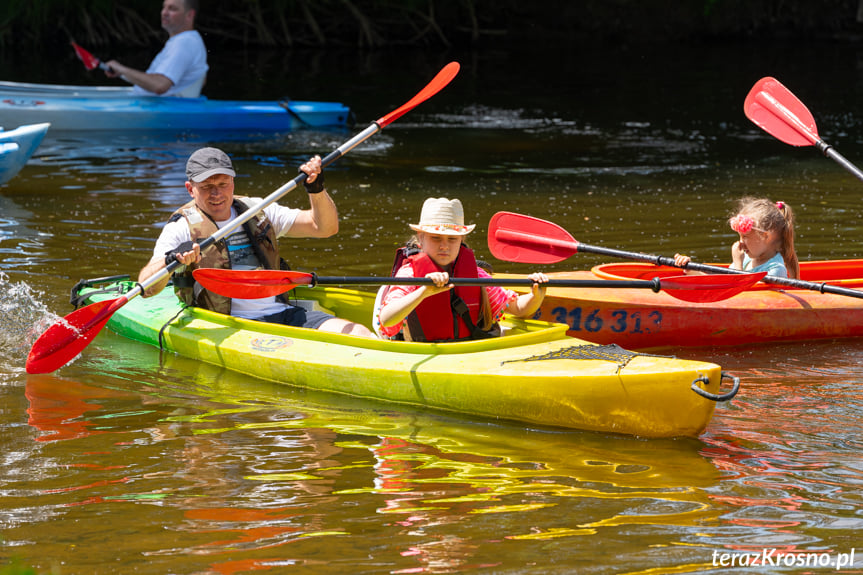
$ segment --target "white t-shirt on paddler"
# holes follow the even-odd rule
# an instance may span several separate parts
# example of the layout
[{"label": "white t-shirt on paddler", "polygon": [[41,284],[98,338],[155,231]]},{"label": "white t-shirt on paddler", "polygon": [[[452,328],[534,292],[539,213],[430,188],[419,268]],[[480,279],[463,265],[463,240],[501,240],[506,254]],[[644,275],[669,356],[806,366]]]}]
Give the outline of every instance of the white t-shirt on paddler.
[{"label": "white t-shirt on paddler", "polygon": [[[250,238],[241,225],[237,230],[226,238],[232,269],[245,270],[257,268],[258,261],[254,253]],[[272,297],[257,299],[232,299],[232,311],[231,315],[248,319],[256,319],[268,315],[278,313],[285,309],[286,305]],[[166,224],[155,244],[153,255],[164,258],[165,254],[174,250],[183,243],[191,241],[191,235],[187,220],[183,217]],[[277,238],[289,231],[301,210],[294,208],[282,207],[275,203],[265,207],[264,212],[272,224]],[[230,220],[215,222],[221,228],[238,216],[232,207]],[[244,200],[253,206],[261,202],[261,198],[249,198]],[[195,289],[201,289],[197,284]]]},{"label": "white t-shirt on paddler", "polygon": [[[174,84],[162,96],[173,96],[195,98],[199,97],[208,69],[206,48],[202,38],[197,30],[187,30],[169,38],[162,49],[151,63],[146,72],[152,74],[158,73],[168,78]],[[133,93],[139,95],[156,95],[136,85],[133,89]]]}]

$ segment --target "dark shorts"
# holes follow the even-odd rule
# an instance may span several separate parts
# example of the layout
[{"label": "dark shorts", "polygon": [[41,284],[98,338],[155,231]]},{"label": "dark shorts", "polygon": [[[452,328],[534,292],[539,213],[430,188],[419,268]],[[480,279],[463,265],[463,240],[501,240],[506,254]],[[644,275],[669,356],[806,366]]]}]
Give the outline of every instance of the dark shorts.
[{"label": "dark shorts", "polygon": [[322,324],[330,319],[334,318],[334,316],[320,311],[309,311],[300,307],[288,307],[284,311],[259,318],[259,321],[313,329],[318,329]]}]

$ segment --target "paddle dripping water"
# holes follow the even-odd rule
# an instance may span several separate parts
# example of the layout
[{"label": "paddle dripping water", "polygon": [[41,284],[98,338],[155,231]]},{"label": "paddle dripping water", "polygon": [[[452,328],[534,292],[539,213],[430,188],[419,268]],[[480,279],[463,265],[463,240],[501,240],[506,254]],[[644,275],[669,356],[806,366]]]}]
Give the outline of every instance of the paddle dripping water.
[{"label": "paddle dripping water", "polygon": [[12,370],[19,370],[27,354],[27,350],[43,331],[58,318],[39,301],[38,296],[29,285],[23,282],[12,282],[5,273],[0,272],[0,342],[0,362]]}]

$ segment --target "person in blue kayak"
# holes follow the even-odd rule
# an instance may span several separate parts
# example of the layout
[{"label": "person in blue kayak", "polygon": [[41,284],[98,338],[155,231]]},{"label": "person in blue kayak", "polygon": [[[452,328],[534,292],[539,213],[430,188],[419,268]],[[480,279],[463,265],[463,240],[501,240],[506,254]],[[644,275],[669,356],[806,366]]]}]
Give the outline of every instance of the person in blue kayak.
[{"label": "person in blue kayak", "polygon": [[[773,202],[764,198],[744,197],[738,201],[738,206],[729,221],[732,230],[738,233],[740,239],[732,245],[732,262],[729,268],[753,272],[765,271],[770,276],[800,279],[799,264],[794,245],[794,216],[792,208],[783,201]],[[676,267],[684,267],[692,260],[688,255],[676,254],[674,259]]]},{"label": "person in blue kayak", "polygon": [[531,316],[538,310],[545,296],[547,276],[541,273],[528,275],[535,282],[530,292],[522,295],[499,286],[453,286],[448,278],[487,278],[491,276],[478,265],[474,253],[463,243],[464,237],[474,229],[475,225],[465,225],[463,207],[459,199],[429,198],[423,204],[419,223],[409,227],[417,233],[404,247],[398,250],[393,268],[394,277],[423,277],[432,279],[434,285],[411,286],[407,285],[385,286],[379,290],[373,322],[376,331],[387,338],[414,341],[440,341],[489,338],[500,334],[497,323],[505,311],[520,318]]},{"label": "person in blue kayak", "polygon": [[[311,207],[305,210],[281,206],[275,202],[265,207],[226,238],[201,251],[199,243],[211,236],[241,213],[256,207],[262,199],[234,196],[234,178],[236,174],[230,157],[220,149],[207,147],[195,151],[187,161],[185,186],[191,197],[190,201],[175,212],[164,227],[155,245],[152,258],[139,274],[139,281],[143,282],[176,260],[182,264],[171,277],[175,292],[184,304],[244,318],[293,326],[367,337],[376,337],[365,326],[316,310],[308,310],[301,306],[291,304],[282,296],[254,299],[229,298],[206,290],[196,282],[192,273],[196,268],[214,268],[248,270],[259,269],[287,269],[287,265],[280,256],[278,242],[279,236],[321,238],[330,237],[339,231],[337,208],[325,188],[320,156],[315,156],[299,168],[308,175],[304,183]],[[168,276],[152,286],[142,296],[151,297],[167,286]]]},{"label": "person in blue kayak", "polygon": [[105,72],[108,77],[121,77],[134,85],[133,93],[144,95],[157,95],[187,97],[198,97],[204,84],[208,69],[206,48],[199,32],[194,27],[195,17],[198,11],[199,0],[164,0],[161,12],[161,27],[168,32],[169,38],[162,49],[151,63],[146,72],[129,67],[115,60],[108,61]]}]

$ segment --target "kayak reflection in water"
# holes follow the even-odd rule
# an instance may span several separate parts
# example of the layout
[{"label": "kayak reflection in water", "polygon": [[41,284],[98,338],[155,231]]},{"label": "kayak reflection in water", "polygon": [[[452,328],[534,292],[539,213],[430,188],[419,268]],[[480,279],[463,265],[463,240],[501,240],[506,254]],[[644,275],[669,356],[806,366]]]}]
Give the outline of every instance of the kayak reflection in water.
[{"label": "kayak reflection in water", "polygon": [[394,277],[424,277],[432,280],[434,285],[410,286],[406,285],[384,286],[379,292],[380,307],[373,321],[376,331],[389,338],[413,341],[439,341],[488,338],[501,334],[497,322],[505,311],[520,318],[531,316],[538,310],[545,295],[548,278],[544,273],[534,273],[529,276],[534,282],[530,293],[519,295],[515,292],[498,286],[453,286],[448,278],[487,278],[491,276],[479,266],[473,252],[463,242],[464,237],[474,229],[475,225],[465,225],[462,203],[457,199],[428,198],[423,205],[419,224],[409,226],[417,233],[404,247],[398,250],[393,268]]}]

